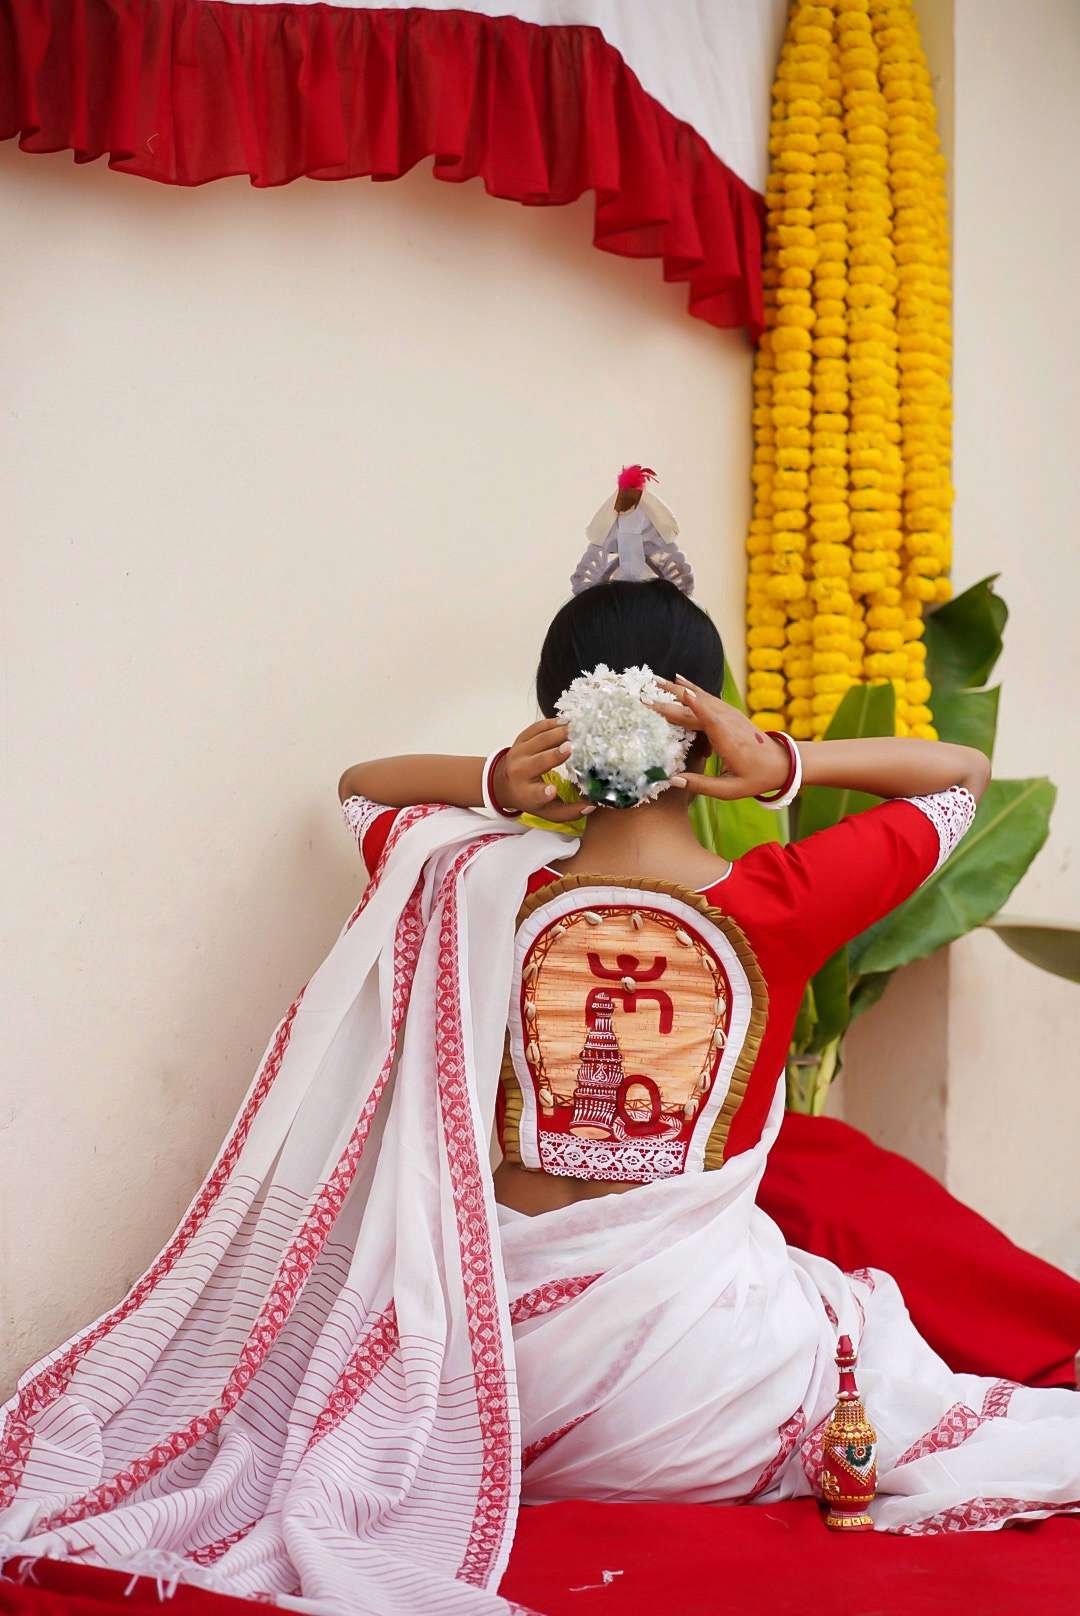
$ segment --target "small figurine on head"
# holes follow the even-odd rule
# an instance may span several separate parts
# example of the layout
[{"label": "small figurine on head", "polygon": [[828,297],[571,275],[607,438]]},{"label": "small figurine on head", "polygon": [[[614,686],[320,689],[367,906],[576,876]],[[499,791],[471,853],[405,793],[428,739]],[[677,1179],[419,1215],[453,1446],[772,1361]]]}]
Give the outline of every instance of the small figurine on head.
[{"label": "small figurine on head", "polygon": [[586,529],[589,545],[571,579],[572,592],[577,595],[589,587],[612,580],[644,581],[653,576],[667,579],[689,596],[693,593],[694,581],[691,567],[675,542],[679,527],[671,511],[646,486],[657,479],[653,469],[636,464],[622,468],[614,496],[603,504]]}]

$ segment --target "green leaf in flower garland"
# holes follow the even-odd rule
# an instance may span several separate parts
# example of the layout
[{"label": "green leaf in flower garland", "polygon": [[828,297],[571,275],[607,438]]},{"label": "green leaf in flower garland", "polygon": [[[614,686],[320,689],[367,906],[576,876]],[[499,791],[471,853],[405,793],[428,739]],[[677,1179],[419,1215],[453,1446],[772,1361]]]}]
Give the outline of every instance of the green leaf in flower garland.
[{"label": "green leaf in flower garland", "polygon": [[942,741],[975,747],[992,759],[997,726],[1000,686],[984,690],[934,690],[931,698],[934,724]]},{"label": "green leaf in flower garland", "polygon": [[[584,816],[573,821],[559,822],[549,821],[538,815],[524,813],[520,816],[521,822],[531,827],[555,831],[569,837],[582,835],[588,820]],[[572,802],[580,795],[572,783],[563,776],[554,771],[548,771],[542,777],[545,783],[555,785],[558,799],[564,802]]]},{"label": "green leaf in flower garland", "polygon": [[986,685],[1001,652],[1003,631],[1008,615],[1007,605],[993,590],[998,575],[994,573],[930,613],[926,618],[924,636],[927,649],[926,676],[933,688],[932,706],[939,694]]},{"label": "green leaf in flower garland", "polygon": [[930,954],[985,922],[1002,907],[1046,839],[1057,788],[1044,776],[1027,780],[992,780],[978,806],[974,824],[946,862],[904,903],[849,944],[852,969],[860,976],[889,971]]},{"label": "green leaf in flower garland", "polygon": [[[893,736],[895,732],[895,691],[890,681],[878,684],[856,685],[849,689],[838,706],[825,733],[825,740],[841,739],[845,740],[873,736]],[[800,840],[818,830],[834,825],[847,815],[875,805],[880,799],[864,793],[827,787],[808,786],[800,793],[796,829],[796,835]]]}]

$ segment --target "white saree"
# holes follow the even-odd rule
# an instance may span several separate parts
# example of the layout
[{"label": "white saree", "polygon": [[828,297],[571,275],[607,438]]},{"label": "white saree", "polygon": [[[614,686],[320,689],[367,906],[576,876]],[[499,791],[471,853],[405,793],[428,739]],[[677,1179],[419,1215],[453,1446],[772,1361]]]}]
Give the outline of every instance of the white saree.
[{"label": "white saree", "polygon": [[1080,1506],[1080,1397],[952,1375],[914,1332],[892,1280],[875,1272],[844,1276],[829,1263],[791,1251],[753,1200],[779,1112],[759,1145],[715,1171],[643,1186],[530,1219],[495,1207],[487,1149],[508,1008],[515,918],[530,872],[570,851],[560,836],[487,821],[466,810],[424,807],[399,814],[373,885],[277,1028],[222,1150],[173,1238],[125,1299],[24,1374],[6,1409],[0,1441],[0,1557],[50,1555],[196,1582],[305,1611],[377,1616],[505,1612],[497,1591],[513,1536],[523,1473],[525,1501],[560,1497],[726,1499],[791,1496],[812,1486],[815,1440],[832,1403],[837,1323],[857,1340],[867,1408],[880,1433],[878,1527],[908,1532],[983,1526]]},{"label": "white saree", "polygon": [[877,1529],[909,1534],[997,1528],[1010,1519],[1080,1509],[1080,1395],[953,1373],[915,1330],[893,1278],[874,1268],[844,1273],[829,1261],[788,1247],[775,1223],[755,1203],[756,1191],[782,1117],[782,1083],[761,1142],[715,1171],[647,1184],[625,1194],[588,1199],[533,1218],[499,1207],[503,1261],[510,1293],[522,1428],[523,1501],[534,1504],[567,1498],[748,1502],[819,1493],[822,1431],[836,1404],[836,1338],[850,1334],[859,1352],[858,1386],[878,1435],[878,1498],[871,1511]]}]

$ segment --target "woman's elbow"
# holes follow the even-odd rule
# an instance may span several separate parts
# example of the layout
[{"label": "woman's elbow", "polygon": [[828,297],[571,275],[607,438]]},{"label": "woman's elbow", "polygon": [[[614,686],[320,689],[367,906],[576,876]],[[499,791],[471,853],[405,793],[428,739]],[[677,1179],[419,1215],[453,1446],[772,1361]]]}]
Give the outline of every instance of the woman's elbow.
[{"label": "woman's elbow", "polygon": [[991,779],[991,761],[979,748],[964,747],[967,765],[966,776],[962,782],[977,800],[982,797]]},{"label": "woman's elbow", "polygon": [[360,794],[356,785],[357,765],[347,767],[340,778],[338,788],[339,800],[342,804],[351,796]]}]

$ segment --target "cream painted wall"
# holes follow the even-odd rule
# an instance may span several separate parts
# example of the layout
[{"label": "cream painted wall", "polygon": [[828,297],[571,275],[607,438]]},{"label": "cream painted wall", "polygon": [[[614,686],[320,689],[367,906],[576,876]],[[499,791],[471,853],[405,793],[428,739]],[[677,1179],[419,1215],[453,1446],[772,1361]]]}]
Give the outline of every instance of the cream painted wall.
[{"label": "cream painted wall", "polygon": [[[1080,432],[1080,327],[1073,312],[1080,247],[1074,155],[1080,131],[1076,86],[1080,75],[1080,10],[1074,0],[1045,0],[1023,7],[1006,0],[955,0],[955,254],[957,577],[968,581],[1000,569],[1000,588],[1010,605],[996,769],[1003,775],[1049,774],[1060,788],[1050,841],[1009,903],[1009,911],[1080,924],[1080,763],[1074,705],[1080,677],[1076,603],[1080,595],[1080,533],[1076,513],[1076,458]],[[954,947],[948,1120],[950,1188],[1005,1225],[1014,1238],[1080,1274],[1080,989],[1022,962],[982,932]]]},{"label": "cream painted wall", "polygon": [[660,469],[700,580],[699,593],[739,651],[749,438],[749,348],[687,317],[683,289],[663,286],[657,264],[614,259],[591,248],[591,209],[522,210],[418,173],[394,185],[300,183],[269,193],[230,181],[185,193],[0,147],[3,427],[8,675],[5,777],[8,1077],[1,1116],[3,1371],[9,1377],[121,1295],[168,1236],[217,1147],[277,1018],[325,952],[358,894],[361,874],[337,812],[336,781],[345,764],[394,749],[486,750],[536,716],[529,683],[541,635],[583,547],[583,529],[624,461],[642,456]]}]

